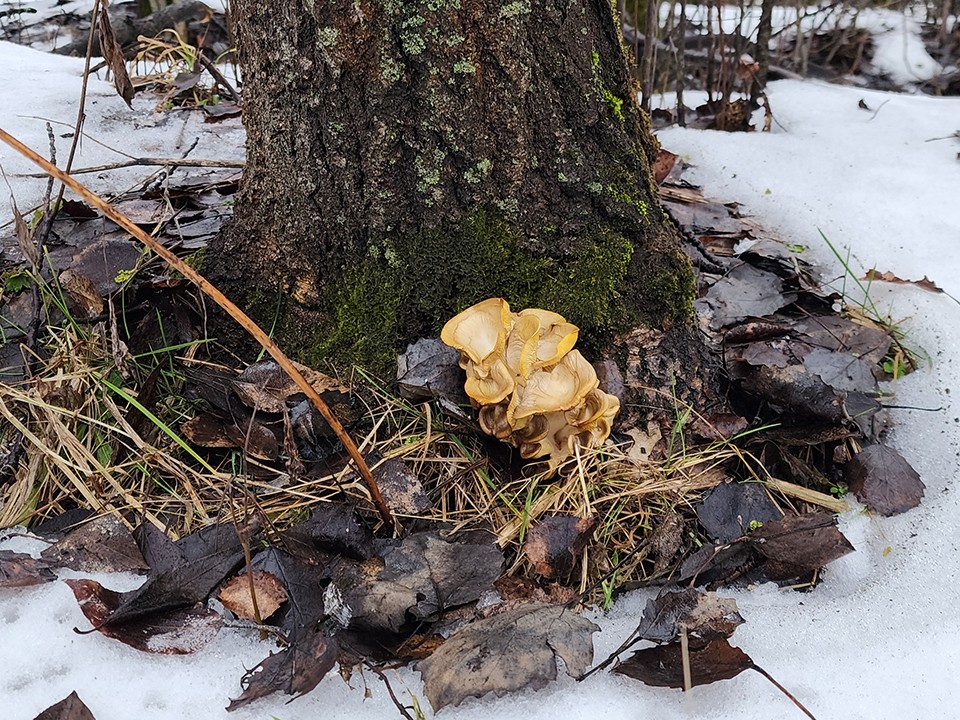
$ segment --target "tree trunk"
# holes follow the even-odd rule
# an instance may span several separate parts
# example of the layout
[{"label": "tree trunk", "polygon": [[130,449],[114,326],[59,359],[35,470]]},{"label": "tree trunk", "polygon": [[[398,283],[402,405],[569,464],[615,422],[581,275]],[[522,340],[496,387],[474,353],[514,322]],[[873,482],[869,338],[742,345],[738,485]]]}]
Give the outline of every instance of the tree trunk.
[{"label": "tree trunk", "polygon": [[310,363],[326,358],[385,369],[409,339],[436,333],[446,318],[486,297],[503,296],[516,308],[539,306],[559,312],[581,327],[581,344],[628,362],[627,351],[611,347],[612,340],[640,327],[645,333],[681,329],[680,354],[694,347],[690,324],[695,281],[675,230],[660,208],[650,169],[658,147],[636,102],[610,0],[423,0],[336,0],[320,2],[233,0],[241,62],[248,157],[234,221],[211,250],[215,279],[276,336],[283,347]]}]

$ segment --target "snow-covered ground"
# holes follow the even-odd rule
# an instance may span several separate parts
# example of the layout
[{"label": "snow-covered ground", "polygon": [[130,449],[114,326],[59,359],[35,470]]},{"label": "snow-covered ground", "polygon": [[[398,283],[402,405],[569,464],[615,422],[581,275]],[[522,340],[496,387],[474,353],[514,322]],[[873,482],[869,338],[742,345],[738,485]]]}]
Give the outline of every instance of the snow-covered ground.
[{"label": "snow-covered ground", "polygon": [[[941,409],[935,412],[896,409],[892,442],[920,472],[928,488],[921,507],[889,520],[851,511],[840,523],[858,551],[830,565],[823,583],[812,593],[781,592],[770,584],[733,593],[747,622],[731,639],[799,698],[821,720],[915,720],[960,718],[954,682],[960,666],[960,618],[954,597],[960,582],[960,496],[957,490],[960,441],[960,308],[950,298],[911,287],[873,287],[874,302],[902,320],[912,340],[927,349],[935,364],[896,383],[897,404]],[[768,89],[776,120],[772,133],[732,134],[676,129],[660,132],[662,143],[695,166],[687,175],[713,197],[742,202],[742,209],[792,243],[804,244],[809,257],[837,276],[842,273],[818,234],[818,227],[837,245],[850,247],[856,272],[872,267],[914,280],[926,275],[955,297],[960,297],[960,164],[959,160],[960,100],[886,94],[809,82],[780,81]],[[254,635],[224,629],[209,646],[192,656],[150,656],[97,634],[77,635],[72,629],[89,627],[67,585],[58,583],[0,593],[0,703],[5,720],[28,720],[75,689],[98,720],[265,719],[289,720],[398,717],[379,679],[367,677],[371,697],[364,698],[363,679],[356,674],[349,688],[335,673],[299,700],[265,699],[228,716],[223,707],[239,693],[238,678],[264,656],[266,648]],[[597,674],[581,684],[565,677],[545,690],[471,701],[441,713],[451,720],[506,718],[705,719],[798,718],[803,716],[763,678],[749,671],[730,681],[694,689],[691,693],[647,687],[625,677]],[[44,153],[48,142],[40,116],[73,123],[82,63],[0,43],[0,126]],[[153,114],[150,101],[137,99],[132,113],[102,81],[92,82],[86,132],[132,155],[169,155],[199,134],[202,142],[191,157],[237,157],[238,134]],[[639,592],[622,599],[609,613],[595,618],[603,629],[595,638],[597,658],[604,658],[635,626],[648,594]],[[43,181],[16,176],[34,170],[4,146],[0,159],[21,208],[32,206],[42,195]],[[401,699],[423,696],[417,673],[406,671],[390,678]],[[87,140],[76,164],[83,167],[117,158]],[[144,174],[141,167],[120,179],[87,177],[98,189],[132,182]],[[112,588],[128,589],[131,578],[98,578]],[[0,543],[0,548],[21,549],[30,542],[16,537]],[[62,158],[70,141],[57,139]]]}]

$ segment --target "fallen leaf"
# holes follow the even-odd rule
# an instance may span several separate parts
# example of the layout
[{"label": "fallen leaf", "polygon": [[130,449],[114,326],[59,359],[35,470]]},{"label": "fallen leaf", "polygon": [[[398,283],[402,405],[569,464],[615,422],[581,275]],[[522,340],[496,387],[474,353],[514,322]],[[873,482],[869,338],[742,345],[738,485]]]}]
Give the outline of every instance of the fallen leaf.
[{"label": "fallen leaf", "polygon": [[280,652],[270,655],[245,675],[241,682],[244,691],[240,696],[232,700],[226,709],[232,712],[245,706],[255,700],[277,692],[282,692],[294,698],[311,691],[336,664],[338,649],[336,641],[318,630],[305,635],[296,643]]},{"label": "fallen leaf", "polygon": [[711,328],[718,329],[750,317],[762,317],[770,314],[796,300],[796,294],[784,291],[782,280],[775,274],[760,269],[746,263],[741,263],[731,270],[711,287],[705,296],[694,302],[701,312],[707,311]]},{"label": "fallen leaf", "polygon": [[[271,573],[260,570],[253,570],[251,574],[243,573],[229,580],[221,588],[217,596],[225,607],[240,618],[261,622],[270,618],[287,598],[286,590],[280,580]],[[256,597],[256,606],[253,602]]]},{"label": "fallen leaf", "polygon": [[631,459],[640,462],[646,462],[654,459],[653,452],[662,439],[662,433],[658,423],[654,421],[649,421],[645,432],[637,428],[632,428],[625,433],[635,441],[626,454]]},{"label": "fallen leaf", "polygon": [[408,625],[437,619],[444,610],[475,601],[484,592],[491,589],[502,571],[503,555],[493,542],[473,543],[441,540],[435,532],[419,532],[404,538],[400,543],[387,546],[382,552],[382,557],[361,564],[345,563],[339,567],[327,592],[329,613],[346,620],[351,628],[398,633]]},{"label": "fallen leaf", "polygon": [[524,544],[524,552],[533,564],[536,572],[548,578],[565,578],[570,576],[581,556],[584,548],[592,536],[597,523],[595,518],[558,515],[540,518],[527,532]]},{"label": "fallen leaf", "polygon": [[100,13],[97,25],[99,33],[100,46],[102,54],[113,76],[113,83],[118,93],[128,106],[132,107],[132,100],[134,96],[134,89],[126,69],[126,59],[122,49],[117,40],[110,21],[107,3],[101,3],[100,8]]},{"label": "fallen leaf", "polygon": [[662,592],[655,600],[648,600],[636,633],[638,637],[659,643],[671,643],[679,638],[681,625],[686,627],[689,635],[699,646],[714,639],[729,637],[744,620],[737,610],[736,600],[732,598],[722,598],[711,592],[704,592],[691,587],[683,590]]},{"label": "fallen leaf", "polygon": [[766,574],[772,581],[794,578],[806,572],[812,572],[853,551],[853,547],[837,527],[835,517],[828,513],[819,511],[805,514],[788,516],[766,523],[751,534],[752,546],[767,559]]},{"label": "fallen leaf", "polygon": [[924,494],[925,486],[916,470],[896,451],[884,445],[872,445],[864,449],[847,463],[845,477],[848,487],[868,508],[885,516],[890,516],[902,513],[919,505]]},{"label": "fallen leaf", "polygon": [[0,587],[25,587],[42,584],[58,579],[51,568],[51,563],[43,559],[35,559],[30,554],[20,553],[9,550],[0,550]]},{"label": "fallen leaf", "polygon": [[309,518],[292,526],[281,534],[287,550],[297,556],[312,561],[311,554],[318,550],[326,555],[336,555],[358,560],[366,560],[374,556],[373,539],[372,530],[357,517],[355,506],[349,503],[322,503],[314,507]]},{"label": "fallen leaf", "polygon": [[719,544],[726,544],[743,535],[751,528],[751,522],[765,523],[779,519],[783,515],[760,484],[730,482],[718,485],[705,496],[694,508],[698,520],[710,539]]},{"label": "fallen leaf", "polygon": [[[102,625],[115,626],[175,609],[188,607],[206,600],[211,591],[242,562],[244,555],[237,528],[229,523],[206,526],[174,543],[163,543],[154,532],[148,534],[155,546],[148,554],[141,540],[141,550],[151,566],[151,572],[145,583],[138,589],[122,594],[116,606],[104,620]],[[247,530],[252,536],[254,528]]]},{"label": "fallen leaf", "polygon": [[63,700],[41,712],[34,720],[95,720],[94,716],[89,709],[82,701],[75,690]]},{"label": "fallen leaf", "polygon": [[[298,385],[272,359],[248,366],[232,383],[233,389],[247,405],[260,412],[281,413],[287,409],[286,401],[290,397],[302,392]],[[297,368],[316,391],[321,394],[328,390],[338,390],[344,393],[349,391],[333,378],[305,366],[294,363]]]},{"label": "fallen leaf", "polygon": [[934,293],[943,293],[943,290],[925,275],[921,280],[915,280],[903,279],[888,271],[880,272],[874,269],[870,269],[861,280],[868,281],[879,281],[896,284],[909,284]]},{"label": "fallen leaf", "polygon": [[373,471],[374,477],[386,503],[393,513],[408,515],[416,515],[424,512],[432,507],[432,503],[419,478],[417,473],[406,465],[401,459],[393,458],[385,461],[376,467]]},{"label": "fallen leaf", "polygon": [[670,173],[679,157],[675,154],[661,148],[659,151],[652,168],[652,173],[654,178],[654,182],[658,185],[662,183]]},{"label": "fallen leaf", "polygon": [[[615,672],[628,676],[655,687],[684,688],[682,649],[679,642],[639,650],[615,668]],[[702,648],[689,648],[689,661],[692,687],[704,685],[732,678],[753,667],[754,663],[748,655],[738,648],[731,646],[725,638],[714,639]]]},{"label": "fallen leaf", "polygon": [[803,362],[807,369],[818,376],[829,386],[836,390],[843,391],[854,391],[866,394],[875,393],[878,389],[877,381],[873,373],[873,369],[876,365],[846,352],[836,352],[822,348],[816,348],[804,357]]},{"label": "fallen leaf", "polygon": [[104,301],[93,282],[82,274],[70,269],[66,269],[59,273],[58,280],[60,285],[66,292],[75,305],[82,317],[89,318],[96,317],[102,314],[104,310]]},{"label": "fallen leaf", "polygon": [[70,531],[58,542],[42,551],[41,557],[59,567],[65,567],[84,572],[133,572],[146,571],[148,567],[132,535],[125,525],[115,515],[106,515],[94,519]]},{"label": "fallen leaf", "polygon": [[398,356],[397,381],[400,394],[407,399],[414,401],[425,401],[440,397],[445,398],[457,404],[467,404],[468,400],[463,389],[463,372],[459,366],[460,352],[436,338],[423,338],[408,346],[406,352]]},{"label": "fallen leaf", "polygon": [[110,625],[106,623],[122,604],[124,594],[110,590],[94,580],[66,580],[87,620],[102,634],[145,652],[160,654],[189,654],[201,649],[215,637],[222,625],[222,618],[215,612],[201,605],[173,609],[139,616],[122,624]]},{"label": "fallen leaf", "polygon": [[469,697],[480,697],[490,692],[499,696],[512,691],[529,688],[541,689],[557,677],[557,658],[562,659],[567,673],[574,677],[581,676],[592,661],[593,653],[592,633],[600,629],[573,611],[559,605],[531,604],[477,621],[456,632],[428,658],[416,664],[424,680],[424,691],[435,711],[449,705],[457,705]]}]

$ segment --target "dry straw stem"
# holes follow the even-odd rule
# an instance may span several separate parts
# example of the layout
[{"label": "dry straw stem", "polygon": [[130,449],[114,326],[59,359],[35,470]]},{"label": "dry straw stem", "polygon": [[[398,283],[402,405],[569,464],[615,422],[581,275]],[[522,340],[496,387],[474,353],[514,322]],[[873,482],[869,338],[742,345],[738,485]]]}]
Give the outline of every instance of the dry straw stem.
[{"label": "dry straw stem", "polygon": [[394,521],[390,510],[384,501],[373,475],[360,452],[337,418],[317,392],[268,334],[217,288],[199,273],[181,260],[172,252],[142,230],[123,214],[69,175],[52,164],[4,130],[0,128],[0,139],[19,152],[75,192],[103,215],[128,232],[164,260],[174,269],[196,285],[245,329],[268,353],[294,381],[320,413],[337,436],[356,465],[382,521],[390,528],[394,528]]}]

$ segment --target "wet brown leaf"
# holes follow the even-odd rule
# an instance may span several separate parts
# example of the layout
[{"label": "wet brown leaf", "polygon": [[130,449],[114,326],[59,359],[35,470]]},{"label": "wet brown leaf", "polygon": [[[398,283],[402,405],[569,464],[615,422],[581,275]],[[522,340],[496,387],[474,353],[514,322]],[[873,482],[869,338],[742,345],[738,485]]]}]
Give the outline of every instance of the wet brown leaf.
[{"label": "wet brown leaf", "polygon": [[[628,676],[655,687],[684,688],[682,654],[680,642],[639,650],[616,668],[616,672]],[[744,671],[753,667],[753,662],[748,655],[738,648],[731,646],[726,639],[714,639],[702,648],[689,648],[689,658],[691,677],[691,686],[700,686],[735,677]]]},{"label": "wet brown leaf", "polygon": [[877,382],[872,370],[876,365],[850,353],[833,351],[822,348],[815,348],[805,356],[803,362],[807,369],[819,377],[828,385],[838,391],[854,391],[867,394],[876,392],[878,388]]},{"label": "wet brown leaf", "polygon": [[587,543],[590,539],[596,526],[596,520],[592,516],[584,518],[572,516],[553,516],[542,518],[528,530],[524,544],[524,552],[534,565],[536,572],[548,578],[566,578],[572,573]]},{"label": "wet brown leaf", "polygon": [[116,38],[109,16],[107,3],[102,3],[100,7],[100,13],[98,21],[98,28],[101,52],[113,76],[114,85],[118,93],[128,106],[132,107],[132,100],[135,92],[126,68],[126,60],[122,49]]},{"label": "wet brown leaf", "polygon": [[215,612],[201,605],[180,608],[143,615],[119,625],[109,625],[105,624],[122,604],[124,595],[108,589],[93,580],[66,580],[88,621],[102,634],[145,652],[161,654],[189,654],[201,649],[215,637],[222,625],[222,618]]},{"label": "wet brown leaf", "polygon": [[124,593],[103,623],[109,626],[118,626],[180,608],[187,608],[206,600],[211,591],[242,562],[244,555],[237,528],[230,523],[204,527],[172,544],[160,531],[145,531],[151,545],[149,551],[141,539],[140,548],[151,567],[150,576],[139,589]]},{"label": "wet brown leaf", "polygon": [[880,272],[874,269],[870,269],[861,280],[868,281],[879,281],[896,284],[909,284],[934,293],[943,293],[943,290],[925,275],[921,280],[915,280],[903,279],[888,271]]},{"label": "wet brown leaf", "polygon": [[429,509],[432,505],[430,498],[419,479],[417,473],[406,465],[402,460],[394,458],[385,461],[373,470],[374,477],[389,508],[395,513],[409,515],[417,515]]},{"label": "wet brown leaf", "polygon": [[424,691],[435,711],[449,705],[457,705],[469,697],[480,697],[490,692],[499,696],[512,691],[529,688],[541,689],[557,677],[557,658],[563,659],[567,674],[576,677],[585,672],[593,657],[592,633],[600,629],[573,611],[557,605],[531,604],[477,621],[456,632],[431,656],[416,665],[424,679]]},{"label": "wet brown leaf", "polygon": [[742,262],[731,270],[713,285],[704,297],[694,302],[700,312],[706,312],[710,318],[710,327],[716,330],[749,317],[764,317],[797,300],[795,294],[784,291],[782,280],[776,275]]},{"label": "wet brown leaf", "polygon": [[58,578],[51,569],[51,563],[43,559],[36,559],[28,554],[15,552],[10,550],[0,550],[0,587],[26,587],[54,581]]},{"label": "wet brown leaf", "polygon": [[848,487],[868,508],[885,516],[890,516],[902,513],[919,505],[924,494],[925,486],[917,472],[897,451],[882,445],[873,445],[865,448],[848,463],[845,472],[845,476]]},{"label": "wet brown leaf", "polygon": [[[293,380],[272,359],[248,366],[232,383],[233,389],[248,406],[262,412],[281,413],[287,408],[286,402],[287,398],[302,392]],[[305,378],[316,391],[321,394],[328,390],[338,390],[345,393],[349,391],[340,385],[335,379],[302,365],[296,365]]]},{"label": "wet brown leaf", "polygon": [[338,569],[327,595],[337,602],[326,610],[352,628],[397,633],[409,624],[437,619],[444,610],[475,601],[484,592],[491,589],[500,575],[503,559],[502,552],[491,542],[476,543],[444,541],[433,532],[421,532],[409,536],[382,551],[382,558],[359,564],[344,563]]},{"label": "wet brown leaf", "polygon": [[742,483],[732,482],[718,485],[705,496],[694,508],[698,520],[711,540],[719,544],[729,543],[747,532],[752,521],[764,523],[778,519],[783,516],[761,485],[754,483]]},{"label": "wet brown leaf", "polygon": [[816,512],[787,517],[766,523],[751,534],[752,544],[767,560],[766,575],[774,580],[789,579],[818,569],[854,550],[847,538],[837,529],[835,516],[825,512]]},{"label": "wet brown leaf", "polygon": [[34,720],[96,720],[94,716],[75,691],[63,700],[41,712]]},{"label": "wet brown leaf", "polygon": [[661,148],[653,165],[652,172],[656,184],[658,185],[662,183],[670,173],[679,157],[675,154]]},{"label": "wet brown leaf", "polygon": [[702,645],[710,640],[729,637],[744,620],[737,610],[736,600],[732,598],[722,598],[711,592],[704,592],[691,587],[683,590],[662,592],[655,600],[648,600],[636,633],[638,637],[660,643],[668,643],[679,639],[680,625],[685,626],[694,644]]},{"label": "wet brown leaf", "polygon": [[398,356],[397,382],[400,394],[409,400],[422,401],[440,397],[445,398],[457,404],[466,404],[468,401],[463,389],[463,373],[459,365],[460,352],[436,338],[424,338],[408,346],[406,352]]},{"label": "wet brown leaf", "polygon": [[106,515],[94,519],[69,532],[65,537],[42,552],[40,557],[59,566],[87,572],[133,572],[146,571],[148,567],[131,533],[115,515]]},{"label": "wet brown leaf", "polygon": [[358,560],[366,560],[374,556],[373,537],[372,530],[357,517],[355,506],[347,503],[325,503],[314,507],[309,518],[290,527],[282,535],[285,547],[292,554],[312,562],[314,553],[318,551],[326,555],[336,555]]},{"label": "wet brown leaf", "polygon": [[[236,576],[223,585],[218,593],[218,597],[225,607],[239,617],[248,620],[261,621],[269,619],[287,599],[287,593],[281,581],[271,573],[259,570],[252,570],[252,593],[250,576],[246,573]],[[256,608],[252,598],[256,597]]]},{"label": "wet brown leaf", "polygon": [[311,691],[336,664],[338,650],[336,641],[320,631],[312,631],[305,634],[288,648],[267,657],[240,681],[244,689],[241,695],[230,702],[227,711],[235,711],[255,700],[277,692],[282,692],[294,698]]},{"label": "wet brown leaf", "polygon": [[104,301],[93,282],[82,274],[70,269],[65,269],[59,275],[58,280],[60,285],[68,294],[82,317],[89,318],[96,317],[104,312]]}]

